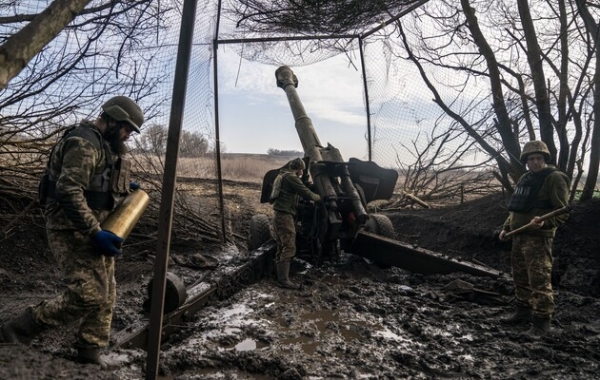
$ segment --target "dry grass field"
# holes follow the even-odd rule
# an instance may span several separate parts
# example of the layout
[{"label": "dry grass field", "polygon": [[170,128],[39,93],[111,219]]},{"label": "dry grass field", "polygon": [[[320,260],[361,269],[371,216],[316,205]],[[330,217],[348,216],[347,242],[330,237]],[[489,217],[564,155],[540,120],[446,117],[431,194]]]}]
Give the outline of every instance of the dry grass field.
[{"label": "dry grass field", "polygon": [[[262,182],[263,177],[269,170],[281,167],[292,158],[255,154],[222,154],[221,161],[221,175],[223,180],[230,181],[236,181],[254,183],[258,184]],[[178,162],[178,177],[185,178],[208,179],[217,180],[217,160],[215,155],[208,154],[201,157],[179,157]],[[163,169],[164,163],[158,156],[138,155],[131,157],[135,164],[135,169],[136,173],[163,174]]]}]

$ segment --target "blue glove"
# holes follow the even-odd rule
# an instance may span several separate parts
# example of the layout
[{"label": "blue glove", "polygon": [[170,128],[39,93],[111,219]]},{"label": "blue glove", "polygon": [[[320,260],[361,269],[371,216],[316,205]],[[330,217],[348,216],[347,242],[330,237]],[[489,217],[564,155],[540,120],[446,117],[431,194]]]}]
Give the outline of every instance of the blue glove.
[{"label": "blue glove", "polygon": [[130,190],[136,190],[141,188],[139,187],[141,187],[139,183],[135,182],[130,182]]},{"label": "blue glove", "polygon": [[124,240],[111,232],[106,230],[102,230],[97,233],[91,238],[96,245],[100,253],[105,256],[113,257],[122,254],[121,245]]}]

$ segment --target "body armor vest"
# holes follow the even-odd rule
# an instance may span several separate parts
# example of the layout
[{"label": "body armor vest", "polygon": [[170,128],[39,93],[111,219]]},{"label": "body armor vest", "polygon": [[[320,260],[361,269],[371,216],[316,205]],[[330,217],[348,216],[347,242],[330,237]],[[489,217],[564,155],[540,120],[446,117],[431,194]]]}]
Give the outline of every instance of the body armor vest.
[{"label": "body armor vest", "polygon": [[537,195],[548,175],[557,170],[554,168],[546,168],[537,173],[530,172],[523,176],[517,185],[508,205],[508,210],[515,212],[526,212],[534,208],[538,208],[542,209],[547,208],[551,209],[552,205],[547,200],[543,201],[537,200]]},{"label": "body armor vest", "polygon": [[[80,137],[90,142],[96,149],[100,150],[104,149],[104,154],[106,159],[103,171],[92,176],[88,188],[83,192],[88,205],[91,209],[102,210],[113,210],[115,203],[111,183],[115,166],[121,169],[122,163],[120,158],[115,164],[112,160],[111,152],[104,148],[104,140],[98,131],[92,127],[81,124],[66,131],[61,139],[61,142],[66,139],[72,137]],[[54,150],[60,143],[60,141],[52,150],[49,160],[39,185],[38,194],[39,201],[41,205],[47,207],[56,203],[56,179],[51,174],[50,166],[52,157]]]}]

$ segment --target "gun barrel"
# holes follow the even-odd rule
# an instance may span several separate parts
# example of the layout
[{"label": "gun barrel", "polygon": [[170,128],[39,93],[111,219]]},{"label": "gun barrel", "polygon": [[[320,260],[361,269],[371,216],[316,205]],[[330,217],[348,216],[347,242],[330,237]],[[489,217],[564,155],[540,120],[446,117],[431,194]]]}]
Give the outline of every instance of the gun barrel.
[{"label": "gun barrel", "polygon": [[[344,162],[338,150],[331,146],[324,148],[321,144],[315,130],[311,120],[308,116],[300,99],[296,90],[299,81],[292,71],[288,66],[281,66],[276,70],[275,74],[277,81],[277,86],[283,89],[287,96],[295,121],[295,126],[306,156],[309,157],[311,164],[325,161]],[[335,189],[328,175],[314,165],[310,165],[310,173],[321,196],[326,197],[330,205],[329,209],[334,210],[338,208],[335,202],[337,198]],[[361,201],[360,196],[350,178],[347,167],[341,177],[341,184],[352,200],[353,208],[358,220],[363,224],[368,218],[367,212]],[[328,158],[324,161],[324,155]]]},{"label": "gun barrel", "polygon": [[295,126],[306,156],[312,161],[318,162],[324,160],[320,150],[321,144],[315,130],[311,120],[308,116],[300,99],[297,93],[296,88],[298,84],[298,80],[292,71],[288,66],[281,66],[276,71],[277,86],[283,89],[287,96],[295,122]]}]

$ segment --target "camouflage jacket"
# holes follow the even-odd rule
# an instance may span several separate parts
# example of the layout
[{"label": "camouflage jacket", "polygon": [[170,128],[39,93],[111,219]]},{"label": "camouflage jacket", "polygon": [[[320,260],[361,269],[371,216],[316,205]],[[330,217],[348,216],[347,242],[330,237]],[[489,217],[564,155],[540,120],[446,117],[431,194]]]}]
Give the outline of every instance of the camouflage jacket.
[{"label": "camouflage jacket", "polygon": [[309,190],[302,182],[301,179],[292,172],[284,169],[278,176],[282,176],[281,183],[281,188],[279,192],[279,196],[274,200],[273,207],[274,210],[294,215],[296,214],[296,209],[299,197],[309,200],[314,200],[318,195]]},{"label": "camouflage jacket", "polygon": [[52,187],[51,195],[46,204],[46,225],[48,229],[67,230],[76,230],[86,236],[91,236],[101,230],[100,225],[106,218],[128,189],[128,172],[122,176],[121,180],[115,179],[116,163],[121,163],[120,158],[115,154],[98,129],[91,122],[84,121],[54,146],[48,165],[47,170]]},{"label": "camouflage jacket", "polygon": [[[545,179],[537,194],[535,205],[542,205],[546,203],[547,207],[536,206],[525,212],[511,212],[504,223],[503,228],[506,231],[514,230],[527,224],[536,216],[541,216],[554,210],[568,205],[570,181],[566,174],[557,170],[549,174]],[[547,236],[548,237],[553,237],[557,227],[564,223],[568,217],[568,214],[562,214],[546,220],[540,229],[530,229],[523,232],[523,234]],[[525,173],[519,181],[520,181],[529,173]]]}]

